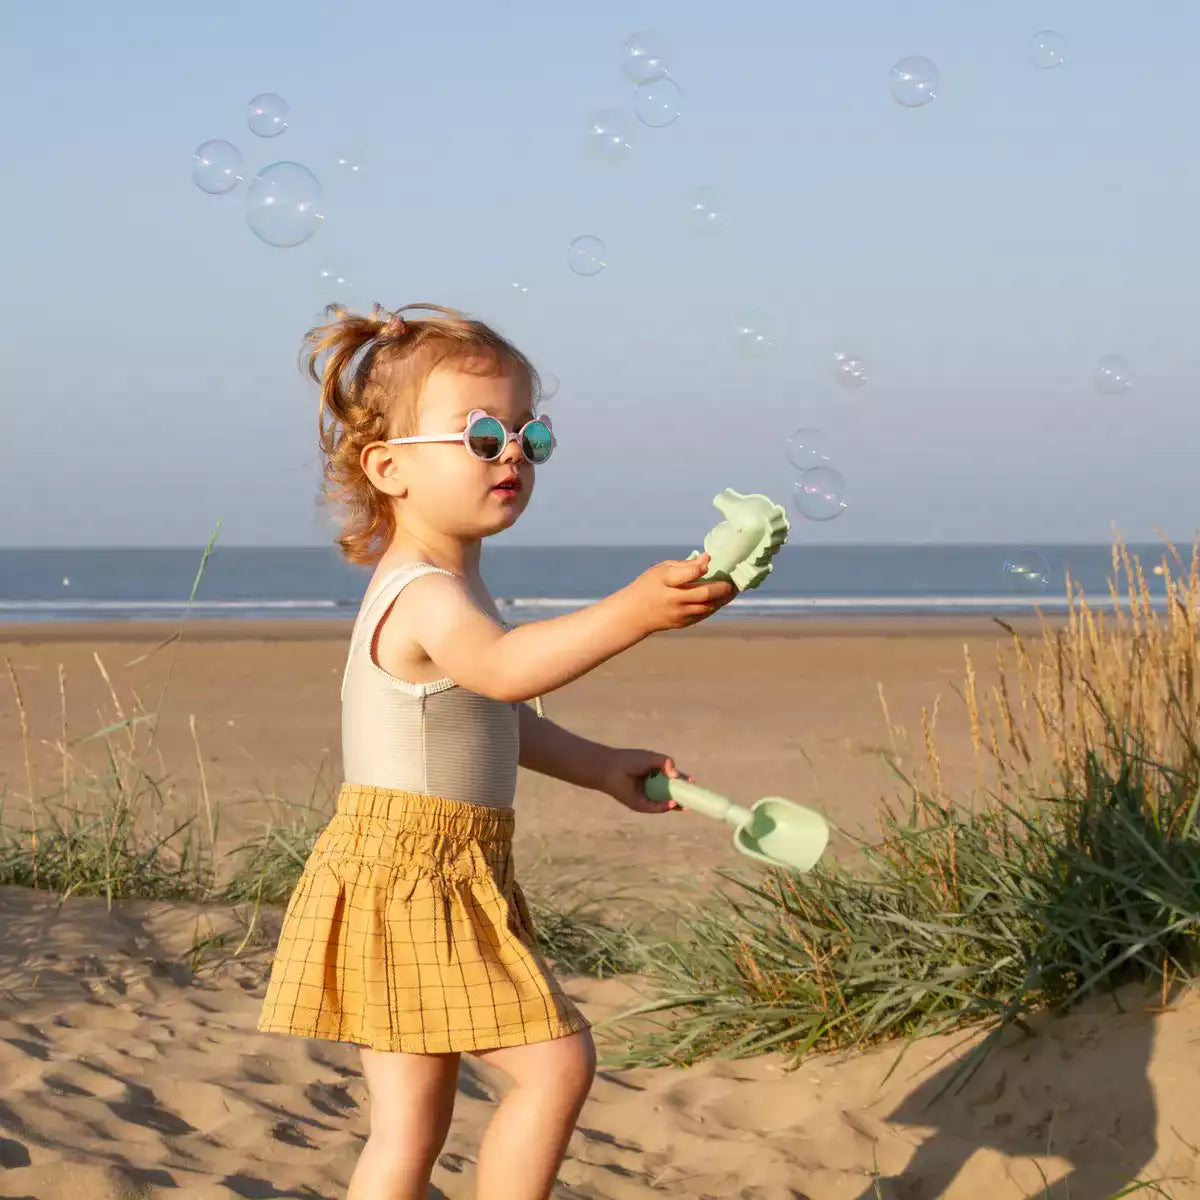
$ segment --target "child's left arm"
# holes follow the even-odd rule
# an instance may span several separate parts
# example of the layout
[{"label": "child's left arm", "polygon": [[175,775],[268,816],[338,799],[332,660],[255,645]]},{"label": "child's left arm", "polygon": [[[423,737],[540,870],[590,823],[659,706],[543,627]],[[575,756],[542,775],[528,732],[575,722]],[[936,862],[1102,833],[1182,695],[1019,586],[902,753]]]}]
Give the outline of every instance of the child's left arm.
[{"label": "child's left arm", "polygon": [[680,809],[673,801],[655,802],[646,797],[643,790],[643,781],[652,771],[660,770],[669,777],[683,777],[670,757],[654,751],[613,747],[583,738],[535,713],[531,706],[523,703],[520,707],[520,766],[583,788],[604,792],[635,812],[656,813]]}]

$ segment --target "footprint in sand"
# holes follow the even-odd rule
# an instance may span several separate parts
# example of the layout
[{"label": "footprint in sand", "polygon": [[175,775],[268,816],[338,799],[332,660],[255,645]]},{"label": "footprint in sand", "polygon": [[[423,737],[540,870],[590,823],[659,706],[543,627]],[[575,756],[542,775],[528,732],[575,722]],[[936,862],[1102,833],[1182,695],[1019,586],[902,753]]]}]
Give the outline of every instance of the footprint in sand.
[{"label": "footprint in sand", "polygon": [[22,1142],[0,1136],[0,1168],[7,1169],[15,1169],[30,1166],[31,1158],[28,1148]]},{"label": "footprint in sand", "polygon": [[340,1084],[314,1083],[304,1087],[304,1096],[313,1107],[327,1116],[338,1118],[359,1108],[359,1103],[348,1092],[346,1086]]},{"label": "footprint in sand", "polygon": [[60,1074],[52,1074],[44,1077],[41,1082],[43,1087],[54,1095],[65,1098],[70,1097],[78,1098],[91,1097],[95,1094],[84,1087],[73,1082]]},{"label": "footprint in sand", "polygon": [[276,1123],[271,1129],[271,1137],[276,1140],[295,1147],[305,1149],[315,1149],[316,1146],[302,1130],[292,1123],[284,1121]]},{"label": "footprint in sand", "polygon": [[[105,1102],[113,1115],[129,1124],[154,1134],[173,1136],[197,1132],[195,1127],[175,1113],[163,1107],[152,1090],[142,1085],[126,1083],[124,1099],[118,1101],[112,1100]],[[194,1084],[190,1087],[198,1088],[204,1086]]]}]

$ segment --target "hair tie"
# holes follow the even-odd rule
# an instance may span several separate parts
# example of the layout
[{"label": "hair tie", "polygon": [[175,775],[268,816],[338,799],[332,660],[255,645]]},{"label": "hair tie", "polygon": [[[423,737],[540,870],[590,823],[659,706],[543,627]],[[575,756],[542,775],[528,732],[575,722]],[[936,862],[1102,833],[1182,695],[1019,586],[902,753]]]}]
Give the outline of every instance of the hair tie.
[{"label": "hair tie", "polygon": [[386,310],[376,305],[372,315],[381,324],[375,336],[382,336],[391,334],[402,336],[408,331],[408,324],[398,313]]}]

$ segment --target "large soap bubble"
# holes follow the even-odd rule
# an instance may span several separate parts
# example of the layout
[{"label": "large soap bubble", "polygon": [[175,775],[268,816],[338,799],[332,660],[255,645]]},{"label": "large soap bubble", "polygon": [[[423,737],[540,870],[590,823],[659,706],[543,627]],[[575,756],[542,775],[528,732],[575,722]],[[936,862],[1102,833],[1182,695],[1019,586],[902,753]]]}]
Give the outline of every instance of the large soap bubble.
[{"label": "large soap bubble", "polygon": [[682,110],[682,91],[672,79],[665,77],[646,82],[636,89],[634,101],[634,111],[639,121],[648,126],[657,128],[666,126],[678,119]]},{"label": "large soap bubble", "polygon": [[786,441],[786,454],[789,461],[798,471],[804,472],[829,463],[831,458],[829,439],[825,433],[818,429],[810,427],[803,427],[794,431]]},{"label": "large soap bubble", "polygon": [[607,252],[603,241],[592,235],[581,235],[573,240],[568,247],[568,264],[573,272],[582,276],[593,276],[605,269]]},{"label": "large soap bubble", "polygon": [[225,194],[236,188],[243,178],[241,171],[243,160],[241,152],[230,142],[218,138],[203,142],[193,153],[192,179],[202,191],[211,194]]},{"label": "large soap bubble", "polygon": [[841,473],[831,466],[822,465],[806,471],[794,485],[793,503],[802,516],[812,521],[828,521],[840,515],[847,507],[845,499],[846,482]]},{"label": "large soap bubble", "polygon": [[894,63],[889,75],[889,87],[894,100],[906,107],[919,107],[929,103],[936,98],[939,88],[939,73],[935,64],[924,56],[908,56]]},{"label": "large soap bubble", "polygon": [[279,136],[289,127],[289,107],[283,98],[273,93],[261,93],[250,100],[247,107],[247,124],[251,131],[259,137],[268,138]]},{"label": "large soap bubble", "polygon": [[323,219],[319,207],[322,191],[319,181],[308,168],[293,162],[277,162],[263,168],[251,183],[247,193],[247,218],[252,230],[263,242],[276,247],[292,247],[307,241],[318,229]]}]

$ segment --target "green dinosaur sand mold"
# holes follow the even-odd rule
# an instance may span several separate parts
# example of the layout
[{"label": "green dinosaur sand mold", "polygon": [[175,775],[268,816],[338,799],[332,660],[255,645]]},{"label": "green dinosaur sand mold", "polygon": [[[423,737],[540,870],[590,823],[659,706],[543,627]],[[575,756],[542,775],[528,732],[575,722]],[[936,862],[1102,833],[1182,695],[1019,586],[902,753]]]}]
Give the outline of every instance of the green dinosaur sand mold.
[{"label": "green dinosaur sand mold", "polygon": [[[761,494],[745,495],[727,487],[715,497],[713,503],[725,518],[704,537],[704,551],[711,555],[710,567],[703,579],[724,579],[740,591],[758,587],[768,576],[772,568],[771,560],[785,542],[790,528],[785,509]],[[701,551],[694,551],[688,558],[698,557]]]}]

